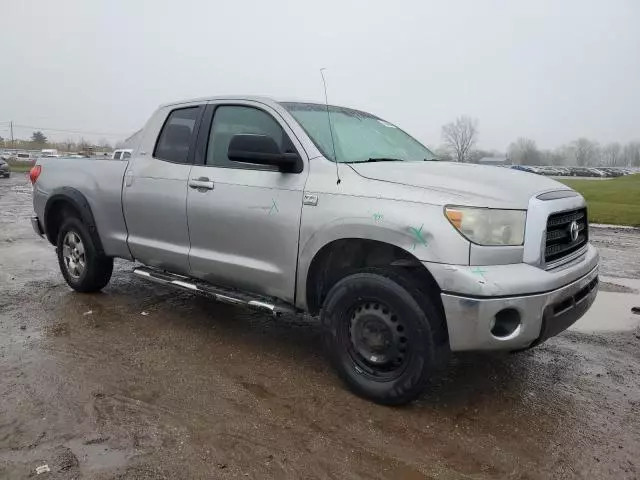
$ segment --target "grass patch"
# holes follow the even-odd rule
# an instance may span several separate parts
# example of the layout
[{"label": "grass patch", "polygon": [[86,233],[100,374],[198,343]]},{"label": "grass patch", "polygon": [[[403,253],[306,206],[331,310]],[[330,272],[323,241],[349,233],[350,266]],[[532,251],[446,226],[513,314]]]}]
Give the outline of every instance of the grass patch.
[{"label": "grass patch", "polygon": [[10,171],[13,173],[20,173],[29,172],[32,167],[32,165],[28,164],[24,163],[26,164],[11,164],[10,167]]},{"label": "grass patch", "polygon": [[640,226],[640,173],[623,177],[605,180],[572,180],[566,179],[559,180],[574,189],[584,196],[588,204],[589,222],[598,223],[633,226]]}]

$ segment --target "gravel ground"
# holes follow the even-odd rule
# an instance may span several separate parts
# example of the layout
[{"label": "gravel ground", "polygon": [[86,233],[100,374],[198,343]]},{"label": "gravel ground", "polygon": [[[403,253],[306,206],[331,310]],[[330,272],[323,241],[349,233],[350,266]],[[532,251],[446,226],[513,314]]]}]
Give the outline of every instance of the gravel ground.
[{"label": "gravel ground", "polygon": [[[343,479],[347,478],[436,479],[639,478],[640,468],[640,331],[586,333],[566,332],[531,351],[508,355],[457,355],[442,378],[434,382],[425,398],[405,408],[388,408],[372,404],[348,393],[329,369],[321,353],[318,325],[298,318],[277,320],[133,279],[128,263],[118,263],[111,284],[101,294],[82,295],[71,292],[60,276],[52,247],[34,235],[27,219],[31,213],[30,188],[22,175],[0,181],[0,479],[35,477],[35,468],[47,464],[50,472],[36,476],[43,479],[312,478]],[[609,277],[640,278],[640,233],[593,228],[592,239],[602,252],[602,273]],[[613,280],[603,288],[629,299],[638,292]]]}]

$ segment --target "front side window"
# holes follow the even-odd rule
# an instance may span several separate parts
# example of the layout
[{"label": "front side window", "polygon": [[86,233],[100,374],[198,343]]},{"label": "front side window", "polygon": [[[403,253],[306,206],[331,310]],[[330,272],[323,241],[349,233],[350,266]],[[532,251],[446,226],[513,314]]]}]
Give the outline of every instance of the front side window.
[{"label": "front side window", "polygon": [[287,135],[279,124],[273,117],[262,110],[251,107],[229,105],[216,108],[213,119],[206,156],[206,164],[213,166],[252,169],[277,170],[277,167],[240,163],[229,160],[228,155],[229,144],[234,134],[250,134],[267,135],[274,139],[283,153],[295,152],[293,145]]},{"label": "front side window", "polygon": [[[282,103],[303,128],[326,158],[341,163],[352,163],[381,160],[415,161],[436,160],[437,158],[428,148],[394,125],[366,112],[341,107],[329,106],[319,104],[299,103]],[[333,133],[333,142],[330,134]],[[329,128],[329,120],[332,128]]]},{"label": "front side window", "polygon": [[192,136],[198,115],[199,111],[199,106],[173,110],[169,115],[161,131],[155,148],[154,157],[159,159],[177,163],[188,163],[188,154]]},{"label": "front side window", "polygon": [[127,159],[131,158],[131,153],[129,152],[123,152],[122,155],[122,159]]}]

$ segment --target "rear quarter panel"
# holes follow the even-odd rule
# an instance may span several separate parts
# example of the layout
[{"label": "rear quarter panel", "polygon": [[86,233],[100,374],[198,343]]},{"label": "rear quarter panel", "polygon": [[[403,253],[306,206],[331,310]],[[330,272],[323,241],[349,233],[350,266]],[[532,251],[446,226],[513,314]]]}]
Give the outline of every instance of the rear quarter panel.
[{"label": "rear quarter panel", "polygon": [[44,213],[47,200],[59,187],[70,187],[76,189],[84,195],[91,208],[105,253],[110,256],[131,259],[127,244],[127,232],[122,209],[122,190],[123,178],[128,162],[110,159],[70,158],[51,158],[38,160],[37,164],[42,165],[42,172],[34,187],[34,209],[39,218],[44,219]]}]

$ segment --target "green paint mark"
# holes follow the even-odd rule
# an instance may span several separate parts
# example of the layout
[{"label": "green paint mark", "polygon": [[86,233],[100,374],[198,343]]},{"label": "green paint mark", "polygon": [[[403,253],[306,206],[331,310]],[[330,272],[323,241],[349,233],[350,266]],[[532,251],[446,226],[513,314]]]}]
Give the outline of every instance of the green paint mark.
[{"label": "green paint mark", "polygon": [[277,205],[274,199],[272,199],[272,205],[269,211],[269,216],[275,209],[275,212],[279,212],[278,206]]},{"label": "green paint mark", "polygon": [[487,273],[487,271],[482,269],[483,268],[477,267],[476,268],[471,270],[472,273],[480,275],[484,278],[485,278],[484,273]]},{"label": "green paint mark", "polygon": [[374,213],[373,216],[374,221],[379,222],[377,221],[381,221],[384,217],[383,215],[378,213]]},{"label": "green paint mark", "polygon": [[423,228],[424,224],[423,223],[419,229],[417,229],[413,227],[409,227],[409,229],[413,234],[415,238],[415,240],[412,248],[415,249],[417,243],[418,244],[419,243],[424,246],[427,246],[427,241],[424,237],[422,233]]}]

